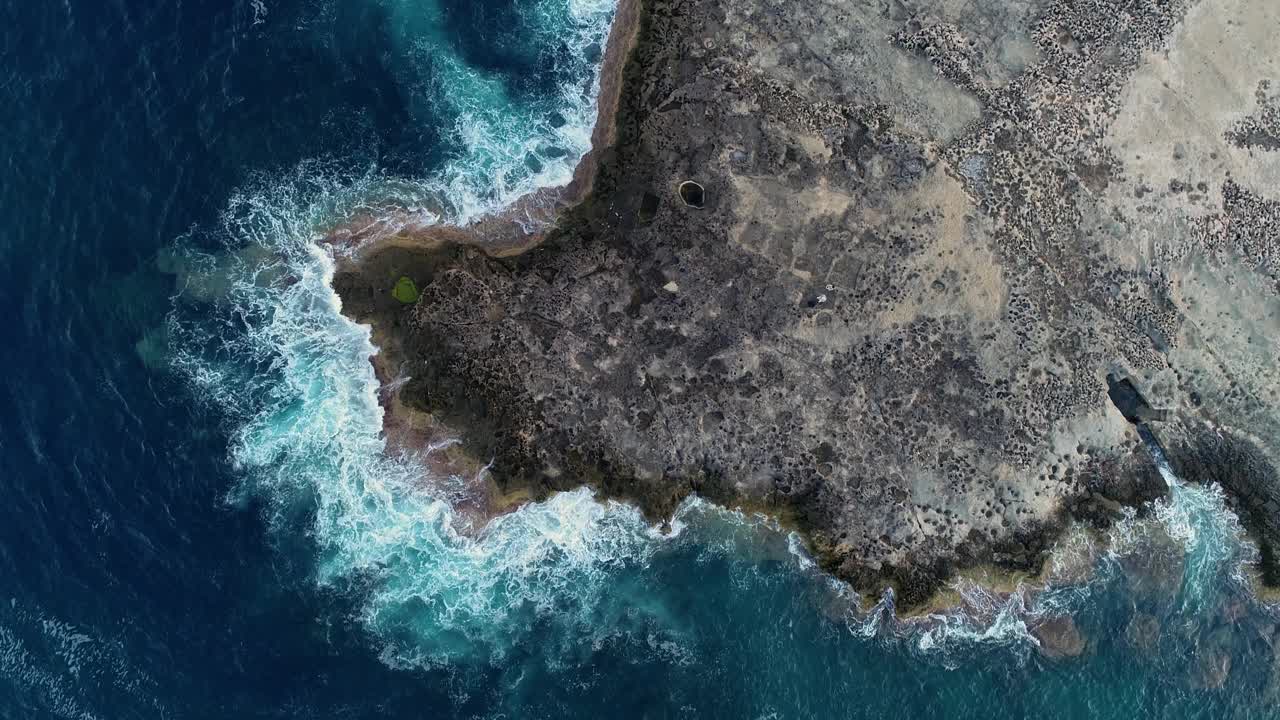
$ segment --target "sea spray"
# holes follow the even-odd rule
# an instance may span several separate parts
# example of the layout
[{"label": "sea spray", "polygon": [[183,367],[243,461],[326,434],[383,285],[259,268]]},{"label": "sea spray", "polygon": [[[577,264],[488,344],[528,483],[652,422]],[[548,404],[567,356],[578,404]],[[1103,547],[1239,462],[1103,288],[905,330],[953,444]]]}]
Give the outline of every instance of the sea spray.
[{"label": "sea spray", "polygon": [[[643,563],[653,541],[637,510],[619,504],[596,502],[588,490],[566,493],[495,520],[474,539],[455,532],[451,508],[432,490],[423,465],[384,454],[376,379],[368,359],[374,351],[367,328],[345,319],[330,284],[334,262],[313,240],[310,220],[335,198],[322,191],[301,206],[293,193],[237,198],[224,224],[238,237],[272,243],[271,262],[201,263],[191,271],[233,272],[224,294],[188,316],[181,296],[174,320],[175,362],[214,405],[228,413],[232,426],[231,461],[246,479],[241,491],[266,500],[280,526],[307,515],[318,551],[317,578],[322,584],[342,584],[359,577],[372,584],[362,618],[385,641],[384,658],[394,664],[435,664],[499,657],[541,618],[550,616],[589,635],[607,623],[606,570],[628,563]],[[566,642],[582,634],[566,632]]]},{"label": "sea spray", "polygon": [[[432,478],[414,461],[385,455],[369,329],[346,320],[330,284],[334,260],[318,243],[325,230],[353,217],[384,218],[410,208],[419,221],[466,222],[498,210],[534,189],[567,182],[578,159],[589,147],[599,76],[583,67],[608,33],[611,3],[537,3],[551,34],[567,38],[569,65],[557,70],[553,97],[527,102],[497,79],[453,56],[435,58],[433,80],[456,112],[454,154],[425,179],[395,177],[375,171],[347,175],[320,162],[304,163],[288,178],[258,178],[232,199],[218,234],[202,253],[198,236],[182,254],[183,281],[172,323],[176,365],[227,418],[232,432],[231,460],[244,477],[239,493],[265,501],[278,531],[291,533],[304,518],[318,554],[315,578],[325,586],[358,589],[364,601],[358,617],[382,645],[381,656],[390,666],[409,667],[499,662],[530,641],[544,643],[550,664],[625,637],[672,657],[688,657],[690,633],[651,586],[650,566],[660,554],[697,542],[702,563],[735,557],[734,590],[759,590],[759,583],[778,581],[761,568],[785,567],[789,578],[818,573],[796,538],[757,518],[692,501],[681,507],[669,533],[650,527],[631,506],[597,502],[587,490],[564,493],[499,518],[474,536],[458,533],[448,499],[447,478]],[[861,637],[902,637],[922,654],[952,666],[963,650],[985,645],[1023,657],[1035,644],[1027,625],[1039,615],[1071,611],[1073,591],[996,595],[975,585],[958,588],[972,608],[920,623],[896,622],[891,594],[850,619],[849,629]],[[430,5],[405,3],[394,6],[411,13]],[[1221,562],[1206,553],[1205,568]]]},{"label": "sea spray", "polygon": [[442,33],[441,5],[388,1],[386,8],[399,16],[400,39],[428,72],[423,81],[455,118],[453,151],[443,165],[419,180],[373,171],[353,174],[319,161],[303,163],[287,178],[257,177],[230,200],[219,229],[189,237],[168,264],[181,280],[170,327],[174,364],[228,421],[231,462],[244,479],[236,494],[265,501],[277,532],[290,532],[305,521],[317,549],[316,578],[327,586],[358,585],[366,599],[360,618],[384,642],[383,660],[398,666],[498,660],[544,621],[562,628],[556,635],[567,647],[643,620],[608,598],[608,576],[625,565],[643,564],[659,540],[633,507],[597,502],[587,490],[565,493],[498,518],[473,536],[459,534],[448,501],[450,478],[432,478],[420,462],[385,454],[369,330],[346,319],[331,287],[334,260],[320,242],[326,229],[356,218],[391,218],[410,210],[416,222],[466,223],[502,209],[527,192],[567,183],[579,159],[589,148],[599,86],[598,67],[614,9],[612,0],[541,0],[516,7],[522,41],[536,50],[554,85],[552,93],[521,93],[500,73],[469,64]]},{"label": "sea spray", "polygon": [[[1041,645],[1033,629],[1039,622],[1059,616],[1079,616],[1097,604],[1097,600],[1124,587],[1129,601],[1160,613],[1160,619],[1177,622],[1193,635],[1204,630],[1202,625],[1213,622],[1215,608],[1248,597],[1245,569],[1259,558],[1256,547],[1246,539],[1242,525],[1228,506],[1220,485],[1191,485],[1177,477],[1157,444],[1152,458],[1171,489],[1167,498],[1158,498],[1141,510],[1127,507],[1104,537],[1093,537],[1078,527],[1063,536],[1049,555],[1047,571],[1040,580],[1022,583],[1004,593],[964,578],[951,582],[950,589],[961,602],[954,608],[897,623],[898,632],[919,656],[952,668],[979,649],[1001,649],[1020,664],[1031,657],[1029,651]],[[863,634],[875,634],[868,626],[877,613],[855,621]]]},{"label": "sea spray", "polygon": [[[396,667],[411,667],[499,662],[536,637],[553,664],[611,643],[635,641],[674,657],[689,653],[688,631],[651,586],[649,566],[672,548],[695,544],[708,560],[735,557],[734,586],[757,592],[762,568],[783,563],[793,577],[808,572],[797,540],[765,519],[690,499],[679,508],[669,534],[646,524],[633,507],[596,501],[587,490],[564,493],[498,519],[474,538],[456,533],[450,506],[424,482],[422,466],[384,455],[368,329],[347,321],[329,284],[333,260],[315,244],[314,222],[342,199],[320,191],[303,204],[298,193],[235,201],[226,223],[238,236],[257,239],[273,248],[270,263],[242,251],[235,262],[203,262],[208,272],[233,273],[224,296],[197,300],[217,306],[216,322],[176,322],[175,335],[187,334],[177,358],[210,399],[236,419],[232,459],[246,476],[245,491],[268,500],[281,523],[301,515],[292,505],[305,506],[320,557],[316,576],[322,584],[344,587],[357,581],[366,600],[359,617],[382,644],[382,660]],[[919,621],[896,622],[890,598],[848,619],[854,635],[913,646],[920,656],[953,667],[976,648],[987,648],[1025,661],[1037,644],[1029,628],[1038,617],[1073,612],[1082,596],[1077,587],[1049,588],[1030,596],[1025,588],[1003,595],[969,584],[958,589],[971,608]],[[1153,522],[1131,513],[1113,531],[1111,560],[1134,553]],[[1193,503],[1155,504],[1150,518],[1176,535]],[[1189,487],[1185,500],[1205,499],[1208,519],[1229,518],[1216,491]],[[1198,537],[1230,547],[1235,536],[1210,533],[1228,525],[1211,524]],[[1100,573],[1096,582],[1116,582],[1119,575]]]},{"label": "sea spray", "polygon": [[1176,553],[1179,567],[1165,565],[1160,573],[1176,572],[1180,582],[1177,599],[1183,613],[1189,616],[1206,609],[1229,589],[1240,590],[1247,586],[1244,569],[1259,559],[1256,546],[1248,540],[1237,516],[1227,505],[1224,493],[1219,485],[1198,486],[1179,482],[1171,487],[1169,497],[1154,500],[1143,515],[1128,509],[1112,531],[1108,559],[1118,569],[1136,562],[1155,563],[1164,556]]},{"label": "sea spray", "polygon": [[[509,42],[535,48],[556,48],[554,58],[541,55],[528,60],[551,87],[549,92],[536,92],[514,86],[501,71],[473,66],[463,54],[439,52],[439,48],[452,46],[443,17],[446,11],[434,0],[385,0],[395,19],[396,36],[410,57],[422,57],[420,84],[436,89],[433,98],[446,109],[439,112],[454,119],[450,128],[453,150],[442,167],[415,182],[443,207],[443,220],[464,224],[510,207],[517,199],[543,188],[562,186],[570,181],[580,158],[590,149],[600,83],[599,68],[617,0],[542,0],[515,4],[510,8],[518,17]],[[438,212],[424,209],[420,222],[435,222]]]},{"label": "sea spray", "polygon": [[43,698],[53,716],[73,720],[93,720],[109,716],[101,711],[102,699],[108,698],[120,708],[139,700],[153,717],[169,717],[172,712],[158,699],[160,684],[130,658],[126,641],[119,637],[103,636],[93,629],[79,626],[40,611],[33,611],[13,598],[0,604],[0,679],[6,683],[6,693],[17,700],[31,696]]},{"label": "sea spray", "polygon": [[1257,547],[1246,540],[1244,528],[1235,513],[1227,507],[1226,499],[1220,484],[1191,485],[1177,475],[1158,439],[1146,424],[1139,424],[1138,431],[1169,491],[1167,498],[1156,499],[1152,507],[1152,515],[1170,538],[1181,545],[1186,557],[1180,596],[1183,610],[1189,613],[1201,611],[1215,598],[1221,595],[1223,586],[1229,584],[1244,585],[1244,567],[1258,560]]},{"label": "sea spray", "polygon": [[[599,646],[622,634],[642,638],[653,648],[682,648],[665,629],[674,624],[663,606],[620,602],[620,578],[634,577],[669,536],[647,525],[631,507],[597,503],[586,489],[563,494],[496,520],[477,539],[457,535],[448,503],[423,489],[422,467],[382,454],[381,411],[375,400],[368,330],[343,318],[329,284],[333,262],[312,242],[286,244],[272,265],[245,265],[245,277],[233,285],[226,307],[254,330],[216,348],[240,348],[259,370],[239,386],[227,372],[211,393],[251,389],[247,396],[271,400],[242,425],[232,452],[235,463],[275,500],[307,497],[317,505],[313,530],[323,553],[319,577],[331,585],[359,576],[374,579],[361,619],[383,639],[382,659],[395,666],[441,665],[468,659],[495,662],[549,623],[559,647],[549,656],[572,656],[575,648]],[[1052,589],[1030,598],[1025,587],[1001,595],[970,583],[958,587],[966,606],[921,624],[889,624],[893,606],[882,604],[860,620],[861,626],[880,636],[893,626],[922,653],[951,667],[977,647],[1003,648],[1024,661],[1036,643],[1028,628],[1039,616],[1071,612],[1071,605],[1050,600],[1070,596],[1067,589]],[[698,525],[703,554],[744,558],[748,569],[735,582],[743,583],[760,563],[776,559],[798,565],[796,539],[765,519],[691,500],[679,510],[672,526]],[[1187,488],[1169,501],[1155,502],[1147,524],[1183,541],[1189,555],[1207,546],[1232,547],[1232,536],[1214,532],[1232,526],[1217,521],[1230,518],[1216,489]],[[1114,543],[1119,556],[1131,550],[1137,519],[1133,514],[1118,524]],[[271,220],[271,238],[289,225]],[[1218,569],[1216,557],[1206,554],[1204,568]],[[237,216],[256,228],[255,212]],[[1204,587],[1206,580],[1188,577],[1189,587]],[[280,207],[271,202],[245,207]]]}]

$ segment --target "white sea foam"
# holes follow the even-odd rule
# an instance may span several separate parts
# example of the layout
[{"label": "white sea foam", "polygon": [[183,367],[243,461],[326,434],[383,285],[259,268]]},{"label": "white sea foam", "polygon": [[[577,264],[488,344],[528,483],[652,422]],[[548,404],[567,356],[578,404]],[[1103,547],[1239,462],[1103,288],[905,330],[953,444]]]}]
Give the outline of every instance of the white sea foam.
[{"label": "white sea foam", "polygon": [[144,706],[157,717],[166,716],[168,711],[157,701],[156,682],[130,662],[124,643],[116,639],[100,637],[85,629],[39,612],[30,612],[12,598],[0,614],[0,681],[20,695],[30,695],[41,708],[55,717],[71,720],[92,720],[103,716],[94,708],[101,705],[103,696],[119,696]]},{"label": "white sea foam", "polygon": [[[317,581],[330,586],[359,585],[366,600],[359,617],[383,643],[382,658],[396,667],[499,660],[549,622],[555,628],[543,642],[599,647],[621,628],[633,627],[657,651],[684,652],[645,624],[666,614],[661,606],[617,602],[626,568],[642,568],[666,543],[679,542],[689,524],[716,525],[715,533],[699,533],[707,554],[770,553],[760,531],[777,525],[693,499],[681,506],[667,533],[648,526],[631,506],[597,502],[586,489],[562,494],[501,517],[474,535],[458,533],[445,480],[428,478],[421,463],[385,455],[369,329],[346,320],[331,286],[333,260],[317,243],[323,229],[345,218],[378,216],[380,207],[442,208],[448,220],[465,223],[502,208],[530,190],[565,183],[590,142],[599,77],[586,71],[590,46],[603,45],[613,10],[612,0],[537,3],[541,26],[565,39],[579,71],[565,73],[552,102],[521,106],[496,79],[447,56],[432,66],[455,108],[460,151],[437,175],[422,180],[385,177],[341,178],[319,163],[303,164],[290,179],[259,180],[232,199],[223,220],[224,248],[219,254],[186,253],[183,286],[171,326],[176,364],[232,424],[231,459],[246,478],[237,492],[268,501],[272,519],[284,530],[305,515],[318,552]],[[918,650],[934,654],[977,643],[1032,647],[1027,620],[1041,610],[1022,591],[1001,597],[969,585],[958,588],[972,612],[939,617],[915,638]],[[1188,525],[1187,549],[1199,548],[1206,568],[1214,568],[1213,529],[1203,531],[1186,501],[1163,510],[1172,529]],[[872,637],[894,623],[891,593],[852,629]],[[775,555],[808,570],[814,565],[795,536],[778,534],[782,547]],[[1117,527],[1116,545],[1123,545],[1135,522],[1131,517]],[[421,12],[425,3],[399,2],[402,12]],[[424,209],[419,221],[439,220]]]},{"label": "white sea foam", "polygon": [[[1229,591],[1242,591],[1247,585],[1244,569],[1258,560],[1257,548],[1247,540],[1238,518],[1228,507],[1219,485],[1200,486],[1182,482],[1166,464],[1160,464],[1171,492],[1168,497],[1155,500],[1142,512],[1126,507],[1100,546],[1082,530],[1067,534],[1051,554],[1045,582],[1034,586],[1020,584],[1012,593],[996,593],[979,584],[962,580],[952,586],[963,601],[959,608],[905,624],[904,634],[918,651],[953,667],[964,650],[979,646],[1003,647],[1023,659],[1039,644],[1031,630],[1038,619],[1079,613],[1095,592],[1122,577],[1126,569],[1155,576],[1155,588],[1133,592],[1159,592],[1170,580],[1179,591],[1171,609],[1192,623]],[[1165,578],[1162,574],[1181,571],[1181,577]]]},{"label": "white sea foam", "polygon": [[[571,57],[558,78],[558,97],[526,106],[507,96],[502,82],[433,47],[435,79],[456,111],[459,152],[434,176],[418,181],[372,174],[362,178],[341,178],[319,163],[304,164],[286,181],[261,179],[232,198],[222,220],[223,251],[215,254],[186,253],[181,269],[184,279],[171,326],[175,362],[205,398],[231,418],[231,459],[245,479],[236,493],[268,501],[271,519],[284,530],[305,516],[318,550],[317,580],[324,585],[359,584],[366,599],[360,618],[383,642],[382,659],[399,667],[500,659],[545,621],[555,623],[554,641],[589,645],[628,625],[644,624],[644,616],[612,598],[613,580],[625,566],[641,567],[662,542],[678,534],[694,504],[681,508],[670,535],[655,534],[633,507],[595,500],[587,489],[564,493],[495,519],[476,534],[463,536],[456,527],[445,479],[429,478],[422,463],[385,455],[369,329],[346,320],[331,285],[334,261],[318,243],[323,228],[344,218],[378,215],[377,207],[443,207],[449,221],[464,223],[499,209],[533,189],[567,183],[579,158],[589,149],[599,80],[586,55],[604,44],[613,10],[611,0],[558,2],[547,0],[532,5],[532,26],[564,43]],[[422,4],[401,3],[403,12],[422,12]]]},{"label": "white sea foam", "polygon": [[797,532],[790,532],[786,534],[788,551],[794,558],[799,568],[806,570],[816,568],[816,564],[811,557],[805,545],[803,540]]},{"label": "white sea foam", "polygon": [[301,507],[313,514],[312,531],[321,554],[317,579],[329,585],[363,578],[372,584],[362,618],[387,641],[383,656],[393,664],[444,663],[473,656],[500,656],[539,616],[557,612],[565,622],[584,624],[597,612],[608,570],[626,563],[643,563],[652,545],[647,526],[634,508],[596,501],[587,490],[565,493],[495,520],[474,539],[456,533],[451,508],[424,481],[424,466],[384,454],[376,379],[368,359],[374,351],[367,327],[354,324],[339,313],[339,302],[330,285],[334,262],[306,234],[309,207],[282,213],[286,198],[238,197],[226,221],[239,237],[270,238],[278,255],[269,266],[245,264],[221,301],[220,323],[175,323],[174,335],[183,339],[175,359],[214,404],[235,415],[236,429],[230,457],[247,479],[242,491],[268,499],[281,522],[297,516]]},{"label": "white sea foam", "polygon": [[365,600],[359,619],[382,641],[382,660],[398,668],[500,660],[547,626],[555,629],[540,639],[550,660],[611,642],[623,632],[672,657],[684,652],[673,639],[654,629],[673,626],[671,614],[640,587],[630,588],[656,553],[683,541],[685,528],[697,524],[700,553],[736,557],[747,548],[793,562],[802,555],[794,540],[776,532],[776,550],[758,540],[771,523],[690,498],[677,509],[667,533],[648,525],[633,506],[597,501],[587,489],[563,493],[497,518],[474,534],[460,534],[445,491],[433,483],[422,464],[385,454],[369,330],[344,318],[330,284],[334,263],[313,240],[314,220],[362,189],[344,185],[340,191],[245,193],[235,198],[223,222],[230,235],[272,248],[267,263],[258,252],[238,251],[218,261],[195,257],[191,284],[206,289],[201,272],[231,275],[216,298],[200,292],[189,315],[180,296],[171,332],[177,341],[175,361],[200,389],[200,395],[230,415],[234,432],[230,458],[246,479],[237,492],[267,500],[273,520],[286,531],[304,515],[318,550],[317,581],[333,587],[357,584]]},{"label": "white sea foam", "polygon": [[1153,516],[1170,538],[1183,546],[1186,556],[1181,599],[1184,609],[1198,610],[1218,591],[1223,580],[1244,585],[1244,565],[1257,561],[1257,548],[1245,539],[1244,529],[1236,515],[1228,507],[1221,487],[1216,484],[1193,486],[1178,477],[1154,434],[1143,425],[1140,432],[1169,491],[1168,499],[1158,499],[1153,505]]},{"label": "white sea foam", "polygon": [[946,667],[954,667],[964,655],[978,646],[997,647],[1015,651],[1015,658],[1026,659],[1029,649],[1039,645],[1029,631],[1027,625],[1040,615],[1028,600],[1028,588],[1020,586],[1010,593],[998,593],[979,584],[966,580],[954,582],[952,588],[962,600],[962,606],[955,611],[933,614],[916,623],[919,629],[907,634],[918,652],[940,660]]},{"label": "white sea foam", "polygon": [[1134,553],[1167,552],[1158,546],[1162,535],[1184,554],[1179,602],[1184,611],[1193,612],[1202,609],[1228,587],[1246,588],[1245,568],[1259,559],[1256,546],[1248,540],[1238,517],[1227,505],[1224,493],[1219,485],[1193,485],[1179,481],[1171,484],[1169,497],[1155,500],[1144,517],[1129,509],[1115,526],[1110,537],[1109,560],[1118,563]]},{"label": "white sea foam", "polygon": [[[551,71],[556,88],[553,98],[535,99],[514,97],[502,76],[468,65],[463,58],[439,51],[449,43],[440,37],[439,9],[422,0],[395,0],[389,4],[405,44],[413,48],[412,54],[423,57],[431,77],[423,79],[423,85],[442,89],[439,100],[448,105],[455,120],[451,130],[458,149],[451,160],[430,177],[415,182],[435,201],[443,205],[447,220],[465,224],[508,207],[519,198],[538,189],[567,185],[580,158],[589,150],[596,117],[600,74],[592,70],[606,41],[617,0],[541,0],[521,7],[523,29],[528,43],[562,47],[567,55]],[[438,218],[428,210],[419,220],[430,223]]]}]

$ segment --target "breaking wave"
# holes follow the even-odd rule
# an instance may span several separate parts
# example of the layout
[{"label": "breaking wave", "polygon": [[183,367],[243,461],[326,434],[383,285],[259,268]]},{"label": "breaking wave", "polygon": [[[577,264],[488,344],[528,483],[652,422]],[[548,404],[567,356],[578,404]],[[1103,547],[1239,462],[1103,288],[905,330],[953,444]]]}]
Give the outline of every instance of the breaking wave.
[{"label": "breaking wave", "polygon": [[[999,648],[1011,653],[1019,663],[1027,661],[1042,644],[1034,629],[1039,623],[1061,616],[1075,616],[1101,604],[1097,598],[1123,588],[1127,603],[1159,611],[1159,619],[1192,628],[1214,622],[1213,609],[1251,596],[1246,569],[1259,560],[1257,548],[1248,540],[1237,516],[1228,506],[1220,485],[1190,485],[1175,475],[1157,445],[1156,462],[1170,492],[1141,509],[1127,508],[1102,539],[1079,526],[1066,534],[1051,552],[1047,567],[1040,578],[1018,582],[1012,589],[1000,591],[964,577],[950,585],[957,606],[903,623],[896,629],[916,654],[955,668],[959,659],[980,648]],[[859,627],[863,634],[874,635],[864,619]]]},{"label": "breaking wave", "polygon": [[589,150],[599,84],[598,67],[614,9],[612,0],[543,0],[518,8],[517,28],[524,42],[558,49],[549,68],[556,92],[522,97],[503,77],[468,64],[442,36],[441,7],[428,3],[390,2],[409,52],[431,57],[424,80],[455,118],[452,156],[426,179],[396,178],[374,171],[355,176],[321,160],[303,163],[287,178],[258,177],[231,199],[216,231],[186,238],[164,264],[180,281],[168,330],[173,364],[228,421],[231,463],[243,478],[235,497],[263,502],[279,531],[305,522],[319,553],[315,576],[322,585],[358,588],[365,599],[360,618],[384,642],[383,659],[392,665],[432,665],[499,658],[548,617],[561,625],[566,644],[623,624],[602,601],[611,569],[644,563],[655,542],[651,529],[630,506],[597,502],[587,490],[565,493],[496,519],[475,536],[460,535],[449,503],[425,484],[422,463],[385,454],[369,328],[347,320],[331,287],[334,259],[320,244],[325,229],[357,216],[376,217],[390,207],[418,212],[417,221],[466,223],[504,207],[530,190],[567,183],[579,159]]},{"label": "breaking wave", "polygon": [[170,328],[176,366],[194,382],[200,394],[231,419],[231,461],[244,479],[237,493],[267,501],[273,523],[283,529],[305,517],[320,552],[317,577],[326,586],[361,582],[368,593],[362,619],[387,641],[384,659],[394,664],[436,664],[500,654],[546,614],[584,626],[602,610],[597,604],[608,568],[643,562],[652,540],[638,512],[621,504],[596,502],[587,491],[565,493],[492,521],[476,538],[456,533],[450,505],[422,482],[426,469],[413,459],[389,456],[384,450],[369,328],[347,320],[330,285],[334,262],[312,237],[314,217],[355,189],[347,187],[337,193],[316,192],[303,207],[288,193],[242,196],[233,201],[224,223],[233,237],[252,239],[251,243],[227,253],[184,256],[188,275]]},{"label": "breaking wave", "polygon": [[[395,178],[376,171],[352,175],[332,163],[304,162],[288,177],[260,177],[231,199],[216,231],[187,238],[167,263],[181,281],[169,329],[173,363],[226,419],[231,436],[230,459],[243,478],[235,498],[263,501],[278,532],[305,526],[318,552],[315,574],[319,584],[360,594],[359,619],[381,643],[381,659],[396,668],[498,663],[535,638],[552,659],[628,637],[677,660],[690,651],[678,641],[680,622],[651,591],[649,566],[663,553],[695,543],[702,554],[746,558],[734,583],[748,586],[759,562],[785,563],[792,575],[821,576],[799,539],[768,521],[691,500],[682,506],[664,535],[627,505],[597,501],[587,489],[561,494],[495,519],[477,533],[462,534],[447,497],[424,480],[423,463],[385,453],[369,329],[345,318],[331,284],[335,260],[319,242],[327,229],[353,217],[375,217],[387,207],[409,208],[421,223],[444,219],[462,224],[503,208],[531,190],[568,183],[578,159],[589,149],[599,83],[597,67],[614,9],[611,0],[540,1],[523,21],[535,32],[553,36],[570,50],[553,70],[557,91],[548,98],[519,98],[508,85],[452,55],[436,53],[445,44],[427,3],[394,3],[418,53],[435,52],[430,80],[453,109],[456,152],[426,179]],[[1111,534],[1111,553],[1095,557],[1079,534],[1065,539],[1054,562],[1077,553],[1077,578],[1056,567],[1049,581],[999,593],[969,581],[955,583],[960,609],[909,622],[895,619],[891,593],[867,610],[842,586],[830,585],[831,612],[856,636],[906,642],[916,654],[950,664],[976,647],[999,648],[1025,660],[1039,643],[1032,630],[1038,619],[1076,612],[1096,589],[1117,581],[1114,570],[1151,547],[1153,532],[1172,538],[1186,557],[1181,596],[1191,608],[1207,602],[1225,570],[1234,577],[1249,555],[1219,489],[1178,486],[1146,516],[1126,515]]]},{"label": "breaking wave", "polygon": [[[315,576],[322,585],[357,591],[364,600],[359,619],[381,641],[381,658],[394,667],[415,667],[498,662],[535,636],[554,659],[627,636],[679,654],[677,623],[659,601],[644,602],[650,562],[673,546],[697,545],[701,554],[745,559],[747,569],[764,560],[785,562],[794,574],[819,574],[798,538],[765,519],[691,500],[682,505],[665,535],[652,527],[629,505],[597,501],[587,489],[560,494],[496,519],[478,533],[461,534],[446,496],[432,491],[421,462],[385,454],[369,328],[346,319],[331,285],[334,260],[317,242],[318,229],[384,186],[377,175],[351,180],[316,162],[302,166],[295,181],[235,196],[223,218],[222,234],[237,241],[207,254],[188,248],[176,263],[184,277],[170,329],[175,364],[230,421],[232,462],[244,478],[236,493],[267,502],[273,524],[285,532],[305,521],[319,553]],[[1171,569],[1183,579],[1179,596],[1190,611],[1208,602],[1253,556],[1219,488],[1180,485],[1141,515],[1129,510],[1110,533],[1104,554],[1084,533],[1069,534],[1060,544],[1047,580],[1000,593],[968,580],[954,584],[960,608],[909,621],[895,619],[891,595],[867,610],[850,601],[840,615],[856,636],[906,643],[913,653],[951,667],[978,648],[997,649],[1025,662],[1039,644],[1032,629],[1038,619],[1077,612],[1091,596],[1144,569],[1134,564],[1157,556],[1186,558]],[[745,575],[733,581],[747,588],[753,580]]]},{"label": "breaking wave", "polygon": [[557,49],[555,61],[531,58],[555,88],[550,94],[522,91],[502,75],[473,66],[460,53],[439,51],[454,44],[441,17],[444,12],[437,3],[418,0],[394,0],[389,3],[405,56],[421,60],[412,63],[424,75],[414,83],[429,88],[439,114],[454,118],[450,130],[451,157],[428,177],[400,183],[406,206],[417,209],[417,222],[430,223],[442,220],[463,224],[505,209],[521,197],[536,190],[568,183],[580,158],[589,150],[597,111],[600,65],[617,0],[544,0],[513,6],[517,15],[508,44]]},{"label": "breaking wave", "polygon": [[159,683],[130,661],[126,643],[118,638],[103,638],[92,630],[74,625],[41,612],[33,612],[12,598],[0,607],[0,679],[6,682],[16,701],[31,696],[43,698],[52,716],[69,720],[97,720],[104,716],[92,708],[105,698],[124,706],[140,699],[156,717],[166,716],[170,711],[157,699]]}]

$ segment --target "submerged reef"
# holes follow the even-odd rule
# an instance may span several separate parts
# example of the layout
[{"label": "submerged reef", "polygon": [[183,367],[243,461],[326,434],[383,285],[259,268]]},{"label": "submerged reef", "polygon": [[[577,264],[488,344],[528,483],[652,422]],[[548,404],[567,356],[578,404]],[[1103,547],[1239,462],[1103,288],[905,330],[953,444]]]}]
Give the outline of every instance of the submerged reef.
[{"label": "submerged reef", "polygon": [[[901,607],[923,603],[959,568],[988,564],[1033,572],[1071,518],[1101,524],[1167,491],[1134,427],[1108,397],[1108,375],[1129,379],[1160,412],[1150,417],[1180,477],[1223,484],[1257,534],[1272,582],[1280,539],[1280,368],[1275,363],[1280,316],[1280,168],[1270,76],[1280,67],[1280,7],[1265,0],[1117,2],[1113,0],[937,0],[777,4],[768,0],[623,1],[604,61],[595,143],[566,192],[530,200],[519,212],[458,228],[384,222],[377,236],[335,232],[347,253],[333,281],[348,316],[373,326],[389,440],[400,449],[446,437],[462,441],[438,461],[476,481],[470,501],[481,517],[585,483],[663,520],[689,495],[770,513],[799,531],[822,566],[864,593],[895,586]],[[1066,656],[1082,643],[1068,628],[1046,627]]]}]

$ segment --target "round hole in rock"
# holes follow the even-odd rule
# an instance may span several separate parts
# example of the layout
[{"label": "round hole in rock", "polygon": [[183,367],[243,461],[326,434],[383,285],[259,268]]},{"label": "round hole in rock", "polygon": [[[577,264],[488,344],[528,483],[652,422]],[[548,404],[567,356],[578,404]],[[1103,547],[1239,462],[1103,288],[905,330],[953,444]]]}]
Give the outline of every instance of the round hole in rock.
[{"label": "round hole in rock", "polygon": [[678,191],[681,199],[685,205],[696,208],[703,208],[705,201],[705,192],[703,187],[699,183],[692,181],[684,181],[679,186]]}]

